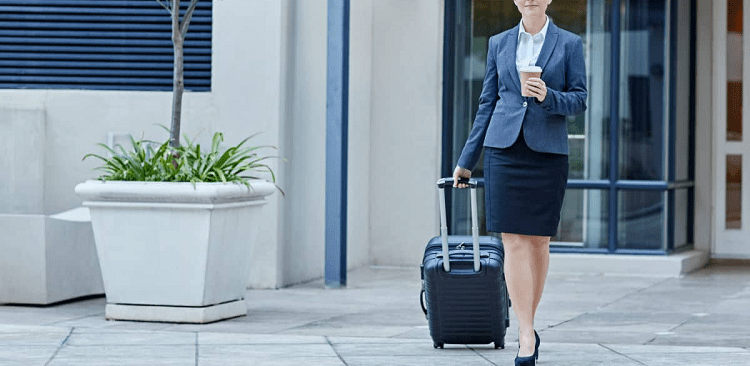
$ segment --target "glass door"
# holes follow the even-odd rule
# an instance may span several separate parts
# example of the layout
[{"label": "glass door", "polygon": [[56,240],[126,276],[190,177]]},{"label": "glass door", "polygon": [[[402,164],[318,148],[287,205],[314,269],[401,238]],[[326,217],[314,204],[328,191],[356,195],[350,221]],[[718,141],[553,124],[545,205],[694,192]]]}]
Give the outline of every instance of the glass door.
[{"label": "glass door", "polygon": [[743,126],[747,126],[748,116],[742,105],[750,105],[750,95],[748,73],[744,72],[750,60],[750,45],[748,38],[743,36],[743,30],[750,25],[750,16],[742,10],[750,7],[750,0],[722,0],[714,2],[714,24],[715,28],[714,53],[715,74],[714,79],[714,180],[715,200],[713,248],[715,258],[750,258],[750,184],[747,178],[750,170],[750,142],[743,132]]}]

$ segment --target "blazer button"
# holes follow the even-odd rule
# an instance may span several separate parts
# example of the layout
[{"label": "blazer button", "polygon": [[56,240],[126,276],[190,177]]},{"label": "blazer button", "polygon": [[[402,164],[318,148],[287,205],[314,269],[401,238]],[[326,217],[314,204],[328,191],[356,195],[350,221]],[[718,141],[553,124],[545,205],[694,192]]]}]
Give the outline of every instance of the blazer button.
[{"label": "blazer button", "polygon": [[523,102],[523,107],[527,107],[527,102]]}]

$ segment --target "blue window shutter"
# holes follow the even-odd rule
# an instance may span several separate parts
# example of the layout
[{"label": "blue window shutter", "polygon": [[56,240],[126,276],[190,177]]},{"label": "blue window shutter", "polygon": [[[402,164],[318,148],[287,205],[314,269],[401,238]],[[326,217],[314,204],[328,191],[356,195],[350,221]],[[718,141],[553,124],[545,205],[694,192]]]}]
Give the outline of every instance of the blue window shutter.
[{"label": "blue window shutter", "polygon": [[[0,89],[67,89],[172,91],[173,53],[171,38],[171,20],[168,12],[154,0],[0,0]],[[211,91],[212,0],[200,0],[194,13],[185,43],[185,89],[191,91]],[[183,13],[191,1],[182,0]]]}]

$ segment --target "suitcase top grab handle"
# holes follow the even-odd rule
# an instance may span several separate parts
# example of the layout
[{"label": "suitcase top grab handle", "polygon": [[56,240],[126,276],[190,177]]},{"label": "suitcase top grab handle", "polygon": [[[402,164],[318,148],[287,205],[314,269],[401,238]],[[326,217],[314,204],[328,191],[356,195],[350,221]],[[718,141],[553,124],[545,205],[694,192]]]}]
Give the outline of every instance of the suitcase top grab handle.
[{"label": "suitcase top grab handle", "polygon": [[[437,183],[439,194],[440,210],[441,234],[443,254],[443,267],[446,272],[450,272],[450,265],[446,211],[445,186],[453,186],[454,178],[441,178]],[[476,272],[480,271],[479,231],[478,228],[477,197],[476,189],[478,184],[476,179],[460,179],[458,183],[465,183],[469,185],[471,197],[472,231],[473,247],[473,253],[474,269]]]}]

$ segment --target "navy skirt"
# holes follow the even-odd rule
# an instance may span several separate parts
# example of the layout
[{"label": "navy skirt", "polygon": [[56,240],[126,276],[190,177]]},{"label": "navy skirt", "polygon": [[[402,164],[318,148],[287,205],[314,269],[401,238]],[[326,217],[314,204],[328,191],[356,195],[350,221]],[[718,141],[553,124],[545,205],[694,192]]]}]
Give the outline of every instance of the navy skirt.
[{"label": "navy skirt", "polygon": [[568,176],[568,156],[563,154],[539,153],[528,147],[521,131],[515,143],[507,148],[497,148],[485,147],[484,175],[485,187],[486,225],[488,231],[552,237],[556,235]]}]

